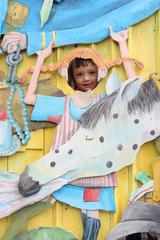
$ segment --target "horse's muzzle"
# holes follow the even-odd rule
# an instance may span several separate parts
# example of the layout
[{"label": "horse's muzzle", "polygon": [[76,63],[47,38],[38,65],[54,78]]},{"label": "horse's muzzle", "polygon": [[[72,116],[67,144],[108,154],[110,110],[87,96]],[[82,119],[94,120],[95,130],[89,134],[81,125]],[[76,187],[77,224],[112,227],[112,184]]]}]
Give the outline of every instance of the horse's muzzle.
[{"label": "horse's muzzle", "polygon": [[40,186],[38,181],[35,181],[31,178],[33,177],[28,176],[28,168],[25,169],[25,170],[20,176],[18,187],[20,193],[25,197],[31,196],[32,195],[40,191],[41,186]]}]

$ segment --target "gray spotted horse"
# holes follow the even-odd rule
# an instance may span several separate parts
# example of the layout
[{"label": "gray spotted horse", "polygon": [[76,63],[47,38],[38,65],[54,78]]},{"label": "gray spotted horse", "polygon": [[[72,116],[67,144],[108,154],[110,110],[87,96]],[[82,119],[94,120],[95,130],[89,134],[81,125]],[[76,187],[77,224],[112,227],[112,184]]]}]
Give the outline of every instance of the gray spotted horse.
[{"label": "gray spotted horse", "polygon": [[119,88],[91,107],[81,118],[81,125],[79,129],[67,143],[59,147],[56,151],[52,151],[27,167],[21,176],[19,182],[19,191],[24,196],[28,196],[38,192],[41,188],[43,186],[54,180],[64,181],[65,184],[76,179],[85,177],[106,175],[119,170],[133,163],[136,157],[136,155],[141,145],[156,138],[160,135],[160,128],[159,124],[160,118],[160,92],[157,86],[153,80],[149,80],[144,83],[140,77],[137,77],[123,82]]}]

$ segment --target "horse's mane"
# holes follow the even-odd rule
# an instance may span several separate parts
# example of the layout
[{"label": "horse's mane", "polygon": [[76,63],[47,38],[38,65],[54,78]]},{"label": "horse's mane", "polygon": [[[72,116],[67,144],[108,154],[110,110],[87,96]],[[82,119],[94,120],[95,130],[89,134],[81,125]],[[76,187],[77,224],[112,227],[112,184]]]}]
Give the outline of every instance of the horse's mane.
[{"label": "horse's mane", "polygon": [[[153,80],[148,80],[142,84],[136,96],[132,100],[128,102],[128,114],[134,114],[138,111],[141,113],[149,112],[153,109],[154,104],[160,101],[160,93],[156,85]],[[99,120],[104,116],[106,122],[108,118],[109,118],[113,104],[119,92],[119,88],[118,90],[114,91],[111,95],[107,96],[94,105],[85,112],[80,120],[81,126],[84,128],[91,128],[91,129],[95,128]]]},{"label": "horse's mane", "polygon": [[160,101],[160,92],[157,87],[154,81],[155,80],[149,80],[145,82],[144,82],[141,86],[138,92],[138,93],[135,98],[128,103],[128,113],[130,114],[134,113],[134,114],[138,111],[141,113],[150,112],[153,108],[154,104]]},{"label": "horse's mane", "polygon": [[97,125],[98,121],[104,116],[106,121],[110,115],[110,113],[113,103],[116,98],[117,95],[119,91],[119,89],[115,91],[111,94],[112,95],[107,96],[99,101],[100,102],[96,103],[83,114],[81,119],[80,122],[82,127],[85,128],[93,128]]}]

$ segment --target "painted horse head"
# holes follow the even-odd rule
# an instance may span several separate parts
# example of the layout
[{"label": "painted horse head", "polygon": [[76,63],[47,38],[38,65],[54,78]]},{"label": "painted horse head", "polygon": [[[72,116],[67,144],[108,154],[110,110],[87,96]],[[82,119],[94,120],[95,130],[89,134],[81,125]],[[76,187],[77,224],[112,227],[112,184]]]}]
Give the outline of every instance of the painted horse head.
[{"label": "painted horse head", "polygon": [[19,190],[23,196],[31,195],[37,192],[44,185],[55,179],[61,178],[69,182],[76,179],[84,177],[106,175],[119,170],[133,163],[136,157],[136,155],[141,145],[155,138],[160,135],[160,127],[159,123],[160,119],[160,92],[157,86],[153,80],[142,82],[141,78],[137,77],[122,83],[121,87],[91,107],[81,118],[81,126],[79,129],[68,142],[60,147],[56,151],[52,151],[35,162],[29,165],[21,176],[19,183]]}]

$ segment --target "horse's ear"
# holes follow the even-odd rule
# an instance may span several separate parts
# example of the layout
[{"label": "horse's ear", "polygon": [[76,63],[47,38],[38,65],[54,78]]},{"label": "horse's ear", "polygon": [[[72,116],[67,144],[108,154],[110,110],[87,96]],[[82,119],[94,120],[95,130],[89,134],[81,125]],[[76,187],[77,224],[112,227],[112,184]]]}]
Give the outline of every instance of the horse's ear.
[{"label": "horse's ear", "polygon": [[117,72],[113,71],[110,75],[106,83],[106,91],[107,95],[109,95],[119,88],[121,87],[121,82],[119,78],[119,76]]},{"label": "horse's ear", "polygon": [[120,87],[120,92],[119,94],[121,95],[119,95],[123,101],[124,100],[131,101],[137,94],[139,90],[142,83],[142,78],[137,76],[138,77],[135,77],[126,81],[123,83],[121,89]]}]

